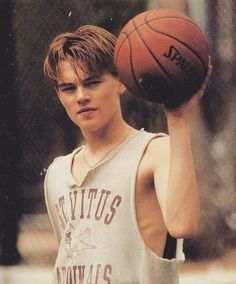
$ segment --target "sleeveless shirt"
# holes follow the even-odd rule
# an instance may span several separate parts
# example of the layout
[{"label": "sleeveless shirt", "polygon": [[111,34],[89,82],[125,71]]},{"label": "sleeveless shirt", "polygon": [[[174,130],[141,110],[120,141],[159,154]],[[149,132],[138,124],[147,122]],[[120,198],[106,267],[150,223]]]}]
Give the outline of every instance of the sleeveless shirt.
[{"label": "sleeveless shirt", "polygon": [[69,155],[56,158],[47,171],[45,182],[45,197],[48,212],[59,244],[59,248],[54,270],[53,284],[101,284],[105,283],[122,284],[130,283],[137,284],[179,284],[178,273],[180,265],[184,260],[184,254],[182,249],[183,239],[177,240],[176,257],[170,260],[159,257],[146,246],[141,236],[137,222],[135,208],[135,182],[139,164],[146,148],[150,141],[160,135],[151,133],[141,130],[132,138],[111,158],[90,171],[81,186],[77,185],[72,176],[71,169],[73,157],[82,148],[77,148]]}]

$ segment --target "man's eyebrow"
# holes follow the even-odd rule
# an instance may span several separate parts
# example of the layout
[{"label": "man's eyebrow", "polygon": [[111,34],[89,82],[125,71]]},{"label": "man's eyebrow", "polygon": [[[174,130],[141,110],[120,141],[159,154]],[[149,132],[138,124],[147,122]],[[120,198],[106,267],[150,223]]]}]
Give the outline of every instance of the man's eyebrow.
[{"label": "man's eyebrow", "polygon": [[87,82],[95,79],[99,79],[101,77],[98,75],[92,75],[87,77],[82,81],[86,83]]},{"label": "man's eyebrow", "polygon": [[59,83],[61,84],[57,84],[58,89],[59,88],[75,85],[72,83]]},{"label": "man's eyebrow", "polygon": [[[86,83],[95,79],[95,80],[100,78],[100,76],[98,75],[93,75],[89,76],[82,80],[82,82]],[[56,85],[58,86],[56,87],[61,88],[70,86],[74,86],[74,83],[69,83],[71,82],[65,83],[67,82],[63,82]]]}]

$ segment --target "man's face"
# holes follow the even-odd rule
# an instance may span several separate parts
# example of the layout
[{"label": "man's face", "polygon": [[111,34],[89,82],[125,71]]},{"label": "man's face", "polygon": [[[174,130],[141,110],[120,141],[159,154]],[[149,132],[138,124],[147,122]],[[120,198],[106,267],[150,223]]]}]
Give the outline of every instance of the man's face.
[{"label": "man's face", "polygon": [[60,100],[66,110],[68,115],[73,122],[80,127],[82,131],[95,131],[105,127],[115,119],[120,119],[120,100],[119,95],[123,93],[125,88],[116,77],[114,77],[109,73],[104,73],[100,75],[96,75],[88,74],[79,69],[75,72],[70,63],[64,60],[60,65],[60,77],[58,81],[58,88],[57,92]]}]

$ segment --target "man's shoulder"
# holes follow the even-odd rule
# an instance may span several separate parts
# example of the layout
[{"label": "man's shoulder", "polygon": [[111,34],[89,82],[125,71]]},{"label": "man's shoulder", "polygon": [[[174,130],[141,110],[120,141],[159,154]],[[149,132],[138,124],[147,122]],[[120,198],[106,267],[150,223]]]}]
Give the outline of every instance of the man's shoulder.
[{"label": "man's shoulder", "polygon": [[170,144],[170,142],[169,135],[168,135],[164,133],[152,133],[153,135],[150,140],[147,146],[144,157],[145,156],[151,163],[151,161],[155,161],[155,163],[160,159],[163,157],[167,158],[169,154]]},{"label": "man's shoulder", "polygon": [[169,135],[165,133],[161,132],[156,133],[150,132],[146,132],[149,137],[148,148],[152,149],[158,147],[158,148],[163,146],[164,145],[168,145],[169,143]]},{"label": "man's shoulder", "polygon": [[72,153],[70,153],[68,154],[55,157],[51,164],[50,163],[50,167],[53,167],[59,164],[63,164],[71,157]]},{"label": "man's shoulder", "polygon": [[148,131],[143,128],[142,129],[138,131],[138,135],[136,135],[137,139],[142,143],[142,142],[147,143],[147,145],[155,143],[159,138],[163,138],[166,137],[167,139],[168,135],[166,133],[162,132],[154,132]]},{"label": "man's shoulder", "polygon": [[72,161],[73,157],[78,149],[77,147],[75,150],[74,150],[70,153],[65,155],[57,156],[49,166],[48,170],[53,171],[60,171],[68,167]]}]

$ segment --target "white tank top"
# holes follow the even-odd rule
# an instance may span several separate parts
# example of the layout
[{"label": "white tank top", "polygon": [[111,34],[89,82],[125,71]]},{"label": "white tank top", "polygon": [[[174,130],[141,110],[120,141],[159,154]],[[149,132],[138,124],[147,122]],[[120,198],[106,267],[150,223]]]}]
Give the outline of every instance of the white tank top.
[{"label": "white tank top", "polygon": [[178,284],[178,272],[180,265],[184,260],[184,255],[182,249],[183,240],[177,240],[176,258],[170,260],[159,257],[146,246],[140,234],[136,218],[134,197],[136,176],[140,160],[148,144],[158,134],[152,134],[144,131],[140,131],[130,140],[110,159],[89,172],[81,186],[77,185],[71,174],[71,166],[74,155],[81,149],[79,147],[69,155],[57,158],[48,169],[45,181],[45,197],[48,211],[59,245],[59,249],[54,271],[53,284],[101,284],[105,283],[122,284],[129,283],[140,284]]}]

